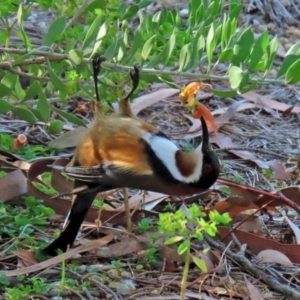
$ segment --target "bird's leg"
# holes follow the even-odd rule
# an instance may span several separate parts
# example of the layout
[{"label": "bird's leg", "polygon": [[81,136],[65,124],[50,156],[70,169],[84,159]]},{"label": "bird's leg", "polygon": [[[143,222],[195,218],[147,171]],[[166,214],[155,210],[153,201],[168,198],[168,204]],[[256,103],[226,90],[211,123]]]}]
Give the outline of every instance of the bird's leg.
[{"label": "bird's leg", "polygon": [[98,76],[101,70],[101,63],[106,60],[105,59],[104,57],[97,54],[93,57],[92,63],[93,67],[93,76],[95,88],[96,98],[97,102],[96,105],[95,110],[98,110],[100,112],[101,105],[100,104],[100,98],[98,88]]},{"label": "bird's leg", "polygon": [[132,116],[132,113],[130,103],[130,98],[134,92],[137,88],[139,84],[140,76],[140,68],[138,65],[134,65],[134,67],[132,71],[130,71],[130,75],[132,82],[133,85],[131,90],[127,96],[123,99],[119,101],[121,102],[119,103],[121,115],[126,116]]}]

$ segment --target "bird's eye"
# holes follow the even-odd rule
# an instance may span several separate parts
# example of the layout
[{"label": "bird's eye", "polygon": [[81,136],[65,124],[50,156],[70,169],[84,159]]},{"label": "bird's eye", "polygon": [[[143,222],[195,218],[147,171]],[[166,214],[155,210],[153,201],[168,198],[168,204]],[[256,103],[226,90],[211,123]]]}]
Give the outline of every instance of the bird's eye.
[{"label": "bird's eye", "polygon": [[204,172],[208,173],[209,172],[212,170],[212,166],[208,163],[204,163],[202,168]]}]

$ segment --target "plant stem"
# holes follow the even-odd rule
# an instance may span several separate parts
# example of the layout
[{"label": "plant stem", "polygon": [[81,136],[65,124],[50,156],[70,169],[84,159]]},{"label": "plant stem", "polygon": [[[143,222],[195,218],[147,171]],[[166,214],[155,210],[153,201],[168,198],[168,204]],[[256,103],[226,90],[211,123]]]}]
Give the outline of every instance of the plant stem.
[{"label": "plant stem", "polygon": [[[40,56],[42,57],[28,59],[20,62],[21,63],[7,62],[0,62],[0,69],[9,69],[12,67],[10,66],[28,65],[40,63],[40,64],[44,63],[48,60],[50,61],[71,60],[69,56],[70,55],[57,53],[42,51],[33,51],[32,55]],[[142,68],[141,73],[146,75],[167,76],[165,75],[174,76],[178,76],[198,80],[224,81],[229,81],[229,77],[225,75],[226,76],[222,76],[203,74],[193,73],[189,72],[181,73],[177,73],[173,71],[169,71],[152,69]],[[103,62],[102,64],[104,68],[109,69],[115,71],[119,71],[128,73],[130,70],[134,70],[132,66],[126,66],[124,65],[106,62]],[[268,78],[263,79],[261,78],[253,77],[250,81],[256,81],[257,79],[260,84],[285,84],[284,80],[280,79]],[[8,53],[11,54],[25,54],[29,53],[26,50],[10,48],[6,48],[0,47],[0,54]],[[90,64],[91,60],[83,57],[82,62]]]},{"label": "plant stem", "polygon": [[180,300],[185,300],[185,294],[187,282],[188,272],[189,274],[190,258],[190,248],[189,246],[186,252],[184,268],[183,275],[181,283],[181,285]]}]

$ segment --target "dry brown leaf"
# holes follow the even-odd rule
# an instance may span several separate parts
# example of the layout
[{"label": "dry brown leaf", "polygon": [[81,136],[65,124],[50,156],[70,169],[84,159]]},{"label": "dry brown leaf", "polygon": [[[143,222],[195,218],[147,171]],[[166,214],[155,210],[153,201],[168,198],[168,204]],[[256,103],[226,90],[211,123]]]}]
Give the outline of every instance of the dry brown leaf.
[{"label": "dry brown leaf", "polygon": [[[249,217],[249,215],[245,214],[245,212],[242,213],[244,214],[240,214],[236,216],[233,220],[234,228],[238,228],[241,230],[243,230],[249,232],[253,232],[258,233],[256,232],[261,232],[262,227],[264,223],[261,217],[262,216],[253,216]],[[248,219],[245,221],[243,220]],[[242,223],[241,225],[239,224]]]},{"label": "dry brown leaf", "polygon": [[[273,240],[269,239],[241,230],[236,229],[238,230],[234,230],[234,233],[239,241],[243,244],[247,244],[247,249],[255,254],[257,254],[262,251],[266,249],[271,249],[276,250],[287,256],[291,262],[299,264],[300,262],[300,245],[290,244],[283,244]],[[227,236],[225,240],[227,242],[231,241],[230,235],[228,236],[230,229],[220,226],[218,228],[218,235],[222,238]]]},{"label": "dry brown leaf", "polygon": [[104,237],[90,242],[89,242],[84,245],[78,247],[70,250],[62,254],[49,259],[40,263],[36,263],[30,266],[10,271],[1,271],[1,274],[3,274],[7,276],[7,277],[11,277],[21,275],[27,275],[44,269],[54,265],[61,264],[62,261],[71,258],[77,254],[93,250],[106,245],[113,240],[113,235],[108,235]]},{"label": "dry brown leaf", "polygon": [[[291,106],[284,103],[279,102],[271,99],[266,96],[264,96],[252,91],[246,93],[241,95],[244,98],[250,101],[255,102],[259,98],[263,104],[273,109],[281,111],[285,111],[291,107]],[[291,113],[300,113],[300,108],[299,106],[295,106],[292,110]]]},{"label": "dry brown leaf", "polygon": [[[143,194],[137,194],[129,198],[129,205],[130,209],[134,209],[135,207],[139,205],[143,202],[146,204],[158,201],[160,202],[167,198],[168,196],[164,194],[155,192],[147,192],[145,196],[144,197],[144,202],[143,199]],[[122,205],[115,210],[117,211],[124,211],[125,209],[124,205]],[[149,209],[148,209],[146,210],[151,210]]]},{"label": "dry brown leaf", "polygon": [[289,258],[284,254],[279,251],[271,249],[267,249],[262,251],[257,254],[257,259],[259,263],[276,263],[285,266],[293,266],[293,265]]},{"label": "dry brown leaf", "polygon": [[179,89],[167,88],[159,90],[136,98],[132,104],[132,110],[135,115],[138,115],[139,112],[148,107],[162,100],[164,100],[171,96],[172,96],[179,93]]},{"label": "dry brown leaf", "polygon": [[284,217],[293,231],[295,235],[297,244],[300,244],[300,231],[299,227],[295,224],[286,216],[284,216]]},{"label": "dry brown leaf", "polygon": [[38,263],[34,255],[34,253],[28,250],[27,250],[22,249],[15,252],[14,253],[20,258],[23,265],[23,266],[27,267],[32,265]]},{"label": "dry brown leaf", "polygon": [[249,292],[250,299],[253,300],[264,300],[264,299],[258,289],[253,286],[252,283],[250,283],[245,277],[245,280],[246,286]]},{"label": "dry brown leaf", "polygon": [[27,193],[27,180],[25,176],[21,170],[19,169],[16,170],[6,174],[4,177],[0,178],[0,197],[1,201],[6,201],[14,198]]},{"label": "dry brown leaf", "polygon": [[[66,177],[61,174],[61,172],[55,169],[52,169],[52,172],[51,185],[58,193],[62,194],[67,193],[72,191],[74,185],[73,182]],[[53,164],[56,165],[66,166],[70,161],[71,160],[62,158],[54,161]]]},{"label": "dry brown leaf", "polygon": [[71,147],[75,147],[78,143],[79,141],[84,135],[88,130],[88,129],[91,125],[91,123],[86,126],[88,127],[83,127],[81,126],[71,131],[69,131],[65,133],[49,143],[49,144],[57,149],[62,149]]},{"label": "dry brown leaf", "polygon": [[266,163],[274,172],[274,178],[280,180],[289,180],[291,175],[291,174],[287,172],[285,168],[283,163],[275,160],[270,160],[272,161],[267,161]]}]

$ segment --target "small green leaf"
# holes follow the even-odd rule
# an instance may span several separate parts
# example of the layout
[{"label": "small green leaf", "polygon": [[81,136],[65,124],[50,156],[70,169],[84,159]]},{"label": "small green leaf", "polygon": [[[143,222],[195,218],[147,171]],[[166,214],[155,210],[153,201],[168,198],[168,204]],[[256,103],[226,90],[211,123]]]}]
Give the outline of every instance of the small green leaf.
[{"label": "small green leaf", "polygon": [[208,68],[208,70],[210,70],[210,66],[212,61],[213,53],[214,50],[216,45],[215,40],[215,28],[214,23],[212,23],[207,36],[207,47],[206,45],[207,50]]},{"label": "small green leaf", "polygon": [[46,122],[49,118],[50,116],[50,109],[49,104],[45,95],[42,89],[40,87],[38,98],[38,109],[40,112],[42,118],[41,122],[42,121]]},{"label": "small green leaf", "polygon": [[167,245],[173,244],[178,242],[182,240],[184,238],[181,236],[176,236],[172,237],[166,240],[164,244]]},{"label": "small green leaf", "polygon": [[191,52],[192,50],[190,42],[189,44],[183,46],[180,53],[179,62],[179,68],[178,73],[183,72],[181,71],[186,71],[186,67],[189,65],[191,58]]},{"label": "small green leaf", "polygon": [[97,52],[100,47],[102,43],[103,37],[105,37],[106,34],[109,27],[110,20],[108,19],[107,21],[102,24],[97,35],[93,51],[91,55],[92,56]]},{"label": "small green leaf", "polygon": [[185,240],[184,242],[179,245],[178,250],[178,254],[181,255],[187,252],[189,253],[190,247],[190,240]]},{"label": "small green leaf", "polygon": [[32,123],[36,122],[36,118],[34,114],[32,112],[25,108],[21,107],[14,107],[11,109],[13,113],[21,119],[26,121],[30,123]]},{"label": "small green leaf", "polygon": [[140,8],[139,5],[135,4],[137,5],[133,5],[126,10],[124,15],[122,16],[120,20],[125,20],[130,18],[136,15]]},{"label": "small green leaf", "polygon": [[75,50],[73,49],[69,51],[69,55],[71,60],[77,65],[80,65],[82,63],[83,53],[83,52],[79,50]]},{"label": "small green leaf", "polygon": [[92,52],[94,48],[94,44],[92,45],[91,45],[95,38],[96,38],[96,34],[98,33],[98,29],[101,25],[102,17],[102,15],[98,15],[93,22],[90,27],[85,37],[85,39],[83,42],[81,49],[84,53],[84,55],[88,55]]},{"label": "small green leaf", "polygon": [[51,46],[55,41],[60,34],[62,34],[65,29],[66,25],[66,18],[65,16],[61,16],[57,18],[50,24],[50,25],[46,34],[43,41],[43,46]]},{"label": "small green leaf", "polygon": [[241,68],[235,66],[231,66],[228,72],[229,76],[229,81],[232,89],[237,89],[239,86],[243,78],[243,72]]},{"label": "small green leaf", "polygon": [[238,17],[240,14],[243,8],[241,0],[232,0],[228,3],[230,3],[229,14],[230,19],[234,19],[238,18]]},{"label": "small green leaf", "polygon": [[1,81],[1,83],[5,85],[7,87],[12,90],[15,86],[17,82],[18,78],[18,76],[14,74],[8,72],[3,78]]},{"label": "small green leaf", "polygon": [[267,75],[271,69],[277,53],[279,43],[278,42],[278,38],[276,37],[274,37],[270,42],[267,48],[268,58],[266,66],[266,71],[265,69],[264,77],[267,76]]},{"label": "small green leaf", "polygon": [[298,60],[293,63],[287,71],[286,74],[285,78],[285,82],[288,84],[292,84],[297,83],[300,81],[300,71],[299,73],[300,67],[300,57]]},{"label": "small green leaf", "polygon": [[252,51],[250,58],[249,67],[248,67],[250,72],[254,72],[256,67],[260,61],[264,54],[267,48],[269,40],[269,36],[266,30],[262,35],[260,35],[255,44]]},{"label": "small green leaf", "polygon": [[12,109],[12,105],[8,102],[4,100],[0,99],[0,114],[3,114],[8,112]]},{"label": "small green leaf", "polygon": [[221,52],[221,53],[218,59],[218,62],[223,62],[231,60],[233,55],[233,49],[231,48],[229,49],[224,50],[226,51]]},{"label": "small green leaf", "polygon": [[2,83],[0,83],[0,97],[3,97],[8,95],[11,94],[12,91],[13,90]]},{"label": "small green leaf", "polygon": [[207,272],[207,268],[206,264],[204,260],[197,257],[193,255],[192,254],[192,259],[193,261],[201,271],[205,273]]},{"label": "small green leaf", "polygon": [[285,74],[292,64],[300,58],[300,42],[298,42],[290,48],[285,57],[283,61],[279,71],[277,75],[277,77],[279,77]]},{"label": "small green leaf", "polygon": [[56,108],[52,106],[52,109],[68,121],[80,126],[84,126],[84,127],[86,126],[84,122],[80,119],[74,115],[68,113],[62,110]]},{"label": "small green leaf", "polygon": [[37,81],[33,81],[33,82],[27,90],[25,95],[22,101],[20,102],[22,103],[30,99],[32,99],[38,95],[40,87],[40,83]]},{"label": "small green leaf", "polygon": [[51,82],[55,88],[62,92],[66,93],[67,94],[73,94],[73,90],[68,86],[60,79],[52,68],[50,63],[48,60],[48,70],[49,76],[51,80]]},{"label": "small green leaf", "polygon": [[220,191],[228,195],[230,195],[231,191],[230,193],[230,187],[228,186],[220,186],[219,188],[219,192]]},{"label": "small green leaf", "polygon": [[214,95],[224,98],[234,97],[238,95],[238,92],[235,90],[231,91],[217,90],[212,89],[211,91]]},{"label": "small green leaf", "polygon": [[141,57],[144,63],[146,61],[153,47],[157,37],[158,36],[154,35],[148,39],[144,45],[142,50]]}]

